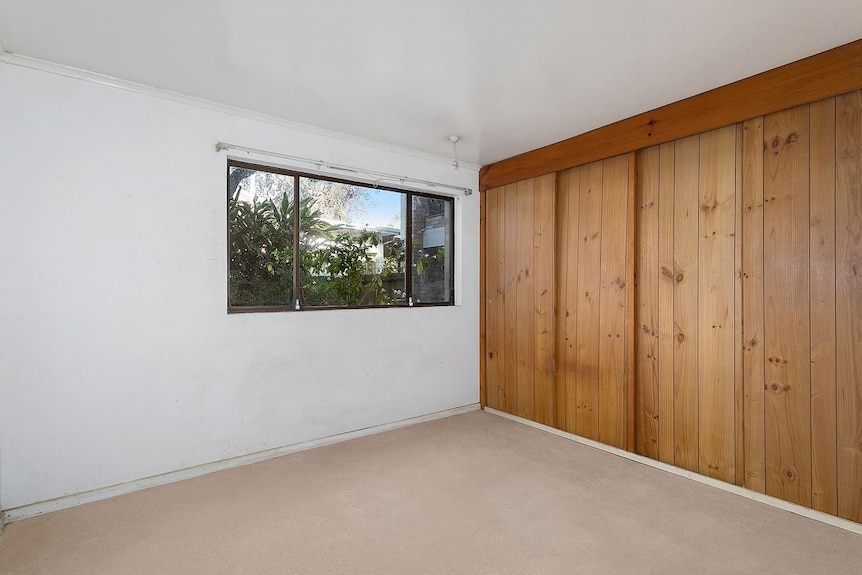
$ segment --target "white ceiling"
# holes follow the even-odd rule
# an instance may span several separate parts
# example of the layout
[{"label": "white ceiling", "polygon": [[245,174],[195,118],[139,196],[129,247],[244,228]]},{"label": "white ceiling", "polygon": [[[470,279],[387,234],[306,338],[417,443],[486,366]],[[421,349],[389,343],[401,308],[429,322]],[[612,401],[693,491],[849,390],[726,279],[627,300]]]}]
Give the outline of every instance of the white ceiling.
[{"label": "white ceiling", "polygon": [[308,1],[244,0],[149,0],[141,2],[107,0],[0,0],[0,43],[10,53],[66,65],[311,125],[442,156],[451,155],[450,135],[460,134],[459,159],[483,165],[524,152],[798,59],[862,37],[862,0],[496,0],[326,0]]}]

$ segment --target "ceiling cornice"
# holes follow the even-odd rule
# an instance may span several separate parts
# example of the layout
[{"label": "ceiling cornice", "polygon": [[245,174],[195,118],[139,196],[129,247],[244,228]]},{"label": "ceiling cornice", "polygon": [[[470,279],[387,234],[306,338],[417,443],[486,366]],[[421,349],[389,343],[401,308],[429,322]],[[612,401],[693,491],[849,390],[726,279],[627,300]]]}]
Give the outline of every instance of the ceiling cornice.
[{"label": "ceiling cornice", "polygon": [[[297,122],[237,107],[162,89],[86,70],[7,52],[0,41],[0,63],[4,63],[85,81],[209,110],[234,116],[284,127],[289,129],[374,148],[431,162],[452,165],[453,159],[449,157],[439,156],[340,132]],[[480,165],[459,160],[457,168],[478,173]]]}]

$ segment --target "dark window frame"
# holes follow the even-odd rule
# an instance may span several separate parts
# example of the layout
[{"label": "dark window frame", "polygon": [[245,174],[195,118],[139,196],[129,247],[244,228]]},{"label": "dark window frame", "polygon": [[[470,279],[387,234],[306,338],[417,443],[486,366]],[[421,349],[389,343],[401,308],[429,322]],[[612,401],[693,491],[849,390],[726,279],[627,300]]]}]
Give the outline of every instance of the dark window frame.
[{"label": "dark window frame", "polygon": [[[227,312],[231,314],[366,309],[442,307],[455,305],[455,253],[456,249],[455,218],[455,202],[453,197],[384,185],[377,185],[366,182],[335,177],[228,158],[225,175],[226,195],[226,210],[225,214],[226,228],[227,269],[226,280]],[[294,253],[298,253],[300,238],[299,218],[300,214],[300,178],[308,178],[361,187],[369,189],[389,191],[404,194],[407,207],[407,214],[405,226],[405,302],[392,304],[312,306],[307,307],[301,306],[301,271],[299,265],[293,265],[293,288],[294,300],[298,300],[300,304],[246,306],[232,305],[230,301],[231,247],[230,195],[230,168],[248,169],[267,172],[293,178],[293,214],[294,218],[293,243]],[[449,300],[433,302],[414,302],[412,298],[413,279],[413,197],[420,197],[449,202],[451,218],[449,228],[449,240],[452,247],[450,260]]]}]

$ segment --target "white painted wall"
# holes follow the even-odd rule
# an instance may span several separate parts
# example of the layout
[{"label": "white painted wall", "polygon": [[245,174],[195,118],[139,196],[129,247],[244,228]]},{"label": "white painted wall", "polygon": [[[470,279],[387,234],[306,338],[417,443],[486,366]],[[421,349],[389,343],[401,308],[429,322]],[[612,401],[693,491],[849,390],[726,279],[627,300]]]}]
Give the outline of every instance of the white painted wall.
[{"label": "white painted wall", "polygon": [[0,508],[9,509],[229,458],[478,402],[478,193],[458,199],[459,305],[453,307],[226,315],[225,154],[214,152],[214,143],[221,141],[476,188],[478,173],[411,155],[23,67],[0,62],[0,400]]}]

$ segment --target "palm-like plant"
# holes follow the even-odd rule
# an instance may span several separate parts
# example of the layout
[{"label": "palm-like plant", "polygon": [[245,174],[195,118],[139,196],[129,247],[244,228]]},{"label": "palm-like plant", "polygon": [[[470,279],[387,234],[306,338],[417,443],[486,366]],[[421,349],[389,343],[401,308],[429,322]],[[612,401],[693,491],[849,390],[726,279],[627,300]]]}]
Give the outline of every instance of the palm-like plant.
[{"label": "palm-like plant", "polygon": [[[369,273],[374,258],[368,251],[379,244],[379,238],[374,231],[349,232],[328,223],[316,205],[316,198],[306,193],[299,200],[298,210],[299,254],[294,254],[295,215],[293,187],[265,172],[256,183],[257,194],[249,200],[240,200],[242,182],[251,175],[262,173],[237,167],[230,175],[231,187],[228,198],[230,267],[230,304],[236,306],[262,306],[291,305],[297,296],[293,291],[294,266],[299,262],[302,302],[309,306],[365,305],[396,302],[398,297],[393,289],[384,287],[381,275]],[[396,272],[387,268],[383,271],[388,277]]]}]

